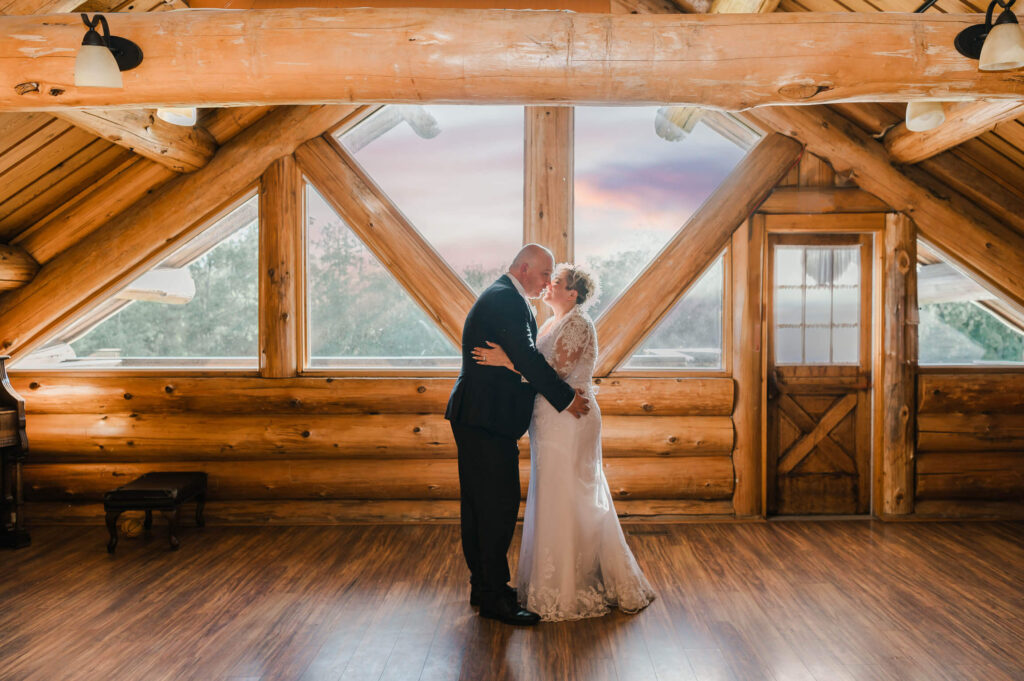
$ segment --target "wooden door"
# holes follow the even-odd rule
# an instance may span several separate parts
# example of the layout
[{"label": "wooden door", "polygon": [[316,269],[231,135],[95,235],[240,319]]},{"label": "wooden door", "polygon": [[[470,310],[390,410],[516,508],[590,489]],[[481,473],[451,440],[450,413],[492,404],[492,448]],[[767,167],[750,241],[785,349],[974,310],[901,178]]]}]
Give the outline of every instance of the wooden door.
[{"label": "wooden door", "polygon": [[871,236],[786,234],[769,237],[767,280],[768,357],[767,464],[768,513],[773,514],[863,514],[870,510],[871,394]]}]

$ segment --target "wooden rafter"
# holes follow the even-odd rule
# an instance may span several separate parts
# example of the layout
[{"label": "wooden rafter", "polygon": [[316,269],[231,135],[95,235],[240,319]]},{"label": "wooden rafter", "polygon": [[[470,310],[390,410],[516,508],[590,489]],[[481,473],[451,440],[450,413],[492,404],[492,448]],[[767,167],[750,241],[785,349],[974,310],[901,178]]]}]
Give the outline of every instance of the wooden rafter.
[{"label": "wooden rafter", "polygon": [[1024,114],[1024,104],[1013,101],[997,102],[970,102],[959,104],[947,105],[947,119],[943,124],[929,131],[915,132],[909,130],[904,121],[884,135],[884,144],[894,162],[905,164],[917,163],[949,149],[992,129],[1001,122],[1019,117]]},{"label": "wooden rafter", "polygon": [[477,296],[422,236],[386,195],[334,138],[325,136],[310,140],[296,150],[295,155],[303,172],[353,231],[391,273],[399,283],[457,347],[461,344],[462,324]]},{"label": "wooden rafter", "polygon": [[52,14],[62,13],[71,11],[81,4],[81,0],[0,0],[0,15],[19,15]]},{"label": "wooden rafter", "polygon": [[808,150],[828,160],[838,172],[847,173],[862,187],[898,210],[911,216],[923,237],[947,253],[956,253],[959,260],[989,289],[1020,305],[1024,305],[1024,237],[994,220],[960,194],[951,190],[943,194],[934,193],[913,178],[926,174],[913,166],[902,170],[893,166],[883,146],[855,125],[825,108],[793,107],[766,107],[745,114],[760,123],[796,138],[807,145]]},{"label": "wooden rafter", "polygon": [[195,171],[207,164],[216,151],[217,145],[212,135],[198,126],[188,127],[169,124],[157,118],[153,110],[138,109],[134,110],[66,110],[58,112],[57,116],[97,136],[124,147],[142,156],[180,173]]},{"label": "wooden rafter", "polygon": [[271,162],[294,151],[298,145],[347,119],[358,119],[360,108],[352,106],[285,107],[272,113],[225,145],[210,163],[200,171],[181,176],[144,198],[49,261],[29,284],[0,298],[0,347],[11,354],[20,354],[30,350],[54,330],[160,260],[228,202],[254,185]]},{"label": "wooden rafter", "polygon": [[802,145],[784,136],[773,134],[763,139],[740,163],[619,298],[607,309],[597,322],[597,332],[601,342],[601,353],[594,373],[599,376],[606,375],[626,359],[635,346],[647,336],[727,244],[732,234],[750,215],[799,159],[802,152]]},{"label": "wooden rafter", "polygon": [[[0,17],[0,32],[9,37],[0,43],[0,110],[55,110],[63,108],[192,105],[278,104],[302,102],[597,103],[673,103],[737,110],[760,105],[852,101],[905,101],[914,97],[1016,99],[1024,95],[1024,86],[1013,72],[984,72],[955,52],[952,41],[959,31],[978,22],[975,15],[769,13],[758,15],[740,14],[606,15],[535,11],[365,8],[361,9],[293,9],[227,12],[207,11],[136,13],[116,17],[116,33],[137,41],[148,55],[145,67],[125,73],[123,90],[73,87],[70,50],[47,51],[39,45],[77,45],[81,38],[81,19],[66,15]],[[217,64],[217,78],[196,78],[198,63]]]}]

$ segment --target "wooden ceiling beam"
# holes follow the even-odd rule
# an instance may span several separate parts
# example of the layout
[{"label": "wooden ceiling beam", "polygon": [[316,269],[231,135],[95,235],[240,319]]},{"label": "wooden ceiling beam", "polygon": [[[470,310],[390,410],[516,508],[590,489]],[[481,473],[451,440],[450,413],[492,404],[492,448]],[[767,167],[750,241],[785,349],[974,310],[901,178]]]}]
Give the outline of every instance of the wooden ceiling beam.
[{"label": "wooden ceiling beam", "polygon": [[947,105],[947,118],[943,124],[931,130],[920,132],[912,132],[903,121],[887,132],[884,138],[884,145],[893,161],[902,164],[914,164],[929,158],[991,130],[1000,123],[1024,115],[1024,103],[1012,101],[988,102],[979,101]]},{"label": "wooden ceiling beam", "polygon": [[14,245],[0,245],[0,291],[6,291],[22,287],[32,280],[39,268],[39,264],[21,247]]},{"label": "wooden ceiling beam", "polygon": [[[736,110],[771,104],[804,104],[844,101],[904,101],[921,97],[950,99],[1024,99],[1024,85],[1014,72],[979,72],[976,62],[957,55],[952,43],[959,30],[977,23],[976,15],[819,13],[608,15],[534,11],[366,8],[161,12],[118,15],[111,28],[115,33],[138,42],[148,57],[140,68],[124,73],[124,89],[76,88],[72,78],[74,55],[82,35],[81,20],[73,14],[0,18],[0,110],[57,110],[65,108],[253,105],[257,104],[409,102],[559,104],[677,104]],[[210,73],[196,71],[199,64],[215,65]]]},{"label": "wooden ceiling beam", "polygon": [[0,15],[19,15],[52,14],[71,12],[81,4],[81,0],[0,0]]},{"label": "wooden ceiling beam", "polygon": [[335,139],[323,136],[311,140],[297,149],[295,155],[301,170],[351,229],[454,344],[460,348],[463,322],[477,296],[450,266],[421,235],[389,198]]},{"label": "wooden ceiling beam", "polygon": [[637,344],[648,335],[727,245],[734,231],[745,221],[800,158],[803,146],[793,140],[779,134],[770,134],[754,147],[733,171],[626,290],[597,320],[597,332],[601,345],[595,376],[605,376],[626,360]]},{"label": "wooden ceiling beam", "polygon": [[934,192],[908,176],[909,172],[926,174],[912,165],[902,170],[893,165],[884,147],[860,128],[825,107],[766,107],[743,114],[766,126],[802,141],[809,151],[828,160],[838,172],[849,174],[861,188],[872,193],[898,211],[906,213],[913,218],[922,236],[947,254],[955,254],[958,261],[972,272],[985,287],[1019,305],[1024,303],[1024,237],[986,214],[969,200],[953,190],[942,194]]},{"label": "wooden ceiling beam", "polygon": [[0,349],[16,356],[28,351],[55,330],[158,263],[228,203],[252,187],[272,161],[294,152],[296,147],[347,119],[359,119],[361,106],[304,106],[278,109],[227,143],[207,166],[196,172],[182,175],[148,195],[50,260],[27,286],[0,297]]},{"label": "wooden ceiling beam", "polygon": [[58,117],[80,128],[180,173],[192,172],[206,165],[217,151],[217,144],[211,134],[198,126],[188,127],[169,124],[157,118],[153,109],[118,110],[78,110],[68,109],[55,113]]}]

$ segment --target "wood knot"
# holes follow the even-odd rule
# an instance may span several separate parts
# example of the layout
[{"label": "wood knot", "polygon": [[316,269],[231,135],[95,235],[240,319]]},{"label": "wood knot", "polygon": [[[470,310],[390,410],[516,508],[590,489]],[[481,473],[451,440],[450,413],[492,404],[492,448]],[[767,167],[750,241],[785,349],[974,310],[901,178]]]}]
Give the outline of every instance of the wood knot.
[{"label": "wood knot", "polygon": [[645,404],[642,404],[642,410],[646,412],[650,412],[654,410],[654,408],[651,404],[647,403],[643,403]]},{"label": "wood knot", "polygon": [[833,86],[828,84],[795,83],[793,84],[785,85],[778,89],[778,94],[787,99],[794,100],[808,100],[825,91],[831,90]]},{"label": "wood knot", "polygon": [[311,434],[309,430],[306,430],[302,431],[301,436],[304,438],[309,438]]},{"label": "wood knot", "polygon": [[56,97],[64,94],[65,90],[61,88],[50,88],[48,92],[49,95]]},{"label": "wood knot", "polygon": [[412,429],[413,433],[417,433],[421,432],[421,428],[418,426],[417,426]]},{"label": "wood knot", "polygon": [[293,398],[290,402],[290,406],[294,407],[298,407],[301,406],[301,402],[298,398]]},{"label": "wood knot", "polygon": [[23,95],[39,91],[39,83],[35,82],[24,82],[16,85],[14,89],[18,95]]},{"label": "wood knot", "polygon": [[421,394],[426,392],[426,387],[421,385],[416,388],[417,392]]},{"label": "wood knot", "polygon": [[125,400],[131,400],[133,397],[134,396],[130,393],[125,392],[123,396]]},{"label": "wood knot", "polygon": [[676,436],[671,436],[667,439],[669,443],[674,444],[679,440]]},{"label": "wood knot", "polygon": [[40,386],[41,385],[37,382],[31,382],[28,387],[32,390],[37,390]]},{"label": "wood knot", "polygon": [[164,388],[165,393],[170,394],[174,392],[174,387],[171,385],[166,385]]}]

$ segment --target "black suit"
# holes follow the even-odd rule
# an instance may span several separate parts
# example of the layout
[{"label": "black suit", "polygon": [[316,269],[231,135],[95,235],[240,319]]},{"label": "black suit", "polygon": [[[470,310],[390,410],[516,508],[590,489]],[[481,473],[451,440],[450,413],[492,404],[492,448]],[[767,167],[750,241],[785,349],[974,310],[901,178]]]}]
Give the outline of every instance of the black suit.
[{"label": "black suit", "polygon": [[[510,577],[507,556],[520,506],[520,490],[517,441],[529,427],[536,393],[541,393],[559,412],[569,406],[575,397],[575,391],[558,376],[535,346],[537,327],[530,308],[509,277],[504,275],[482,293],[467,316],[462,337],[462,368],[448,403],[445,416],[451,423],[458,449],[461,502],[462,544],[473,584],[484,600],[497,598],[504,593]],[[473,347],[486,347],[486,340],[500,344],[521,376],[504,368],[478,365],[472,357]]]}]

